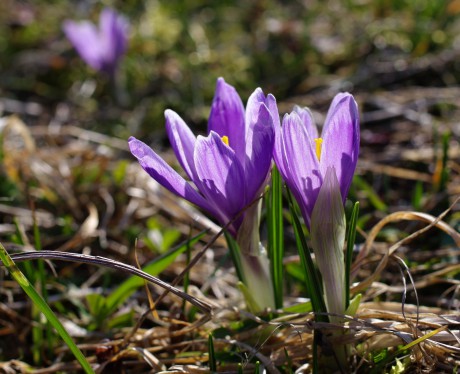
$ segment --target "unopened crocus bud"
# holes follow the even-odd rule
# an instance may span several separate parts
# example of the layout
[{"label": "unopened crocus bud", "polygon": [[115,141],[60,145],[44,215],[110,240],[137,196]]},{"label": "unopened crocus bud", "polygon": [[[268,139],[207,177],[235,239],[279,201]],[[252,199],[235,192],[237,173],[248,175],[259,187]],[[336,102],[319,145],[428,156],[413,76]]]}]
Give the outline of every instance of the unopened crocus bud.
[{"label": "unopened crocus bud", "polygon": [[[311,238],[317,264],[323,279],[325,298],[327,309],[329,313],[338,314],[344,314],[345,310],[345,284],[344,279],[345,273],[343,248],[344,246],[346,230],[346,221],[342,197],[339,184],[334,167],[328,167],[311,216]],[[337,321],[337,317],[330,316],[330,321]]]}]

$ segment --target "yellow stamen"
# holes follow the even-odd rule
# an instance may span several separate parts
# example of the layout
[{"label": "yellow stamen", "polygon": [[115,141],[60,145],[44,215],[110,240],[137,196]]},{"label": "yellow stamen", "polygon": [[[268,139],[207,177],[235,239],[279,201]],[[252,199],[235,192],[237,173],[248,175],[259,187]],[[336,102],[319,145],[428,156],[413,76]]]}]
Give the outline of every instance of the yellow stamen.
[{"label": "yellow stamen", "polygon": [[321,138],[316,138],[314,140],[316,144],[316,149],[315,149],[318,160],[320,161],[321,155],[321,149],[323,141],[323,139]]},{"label": "yellow stamen", "polygon": [[229,141],[227,136],[222,136],[221,138],[224,143],[228,146],[229,146]]}]

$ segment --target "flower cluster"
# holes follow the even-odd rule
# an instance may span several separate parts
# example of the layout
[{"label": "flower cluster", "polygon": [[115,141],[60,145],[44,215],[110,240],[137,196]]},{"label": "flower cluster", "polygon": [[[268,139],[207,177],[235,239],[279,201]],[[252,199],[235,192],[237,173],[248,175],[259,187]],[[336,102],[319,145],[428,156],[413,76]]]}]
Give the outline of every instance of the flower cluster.
[{"label": "flower cluster", "polygon": [[323,279],[325,303],[329,312],[342,315],[345,310],[344,272],[343,249],[345,237],[345,221],[344,204],[356,167],[359,151],[359,118],[357,105],[351,94],[341,93],[335,96],[330,108],[320,137],[309,110],[296,107],[293,112],[284,116],[281,126],[275,98],[270,94],[266,96],[259,87],[249,98],[245,109],[235,89],[219,77],[209,119],[207,136],[195,136],[179,115],[171,110],[165,112],[167,134],[178,160],[191,182],[184,179],[147,145],[132,136],[129,140],[130,150],[148,174],[166,188],[210,213],[223,225],[228,225],[228,231],[236,240],[240,248],[246,282],[260,308],[273,307],[273,295],[269,295],[265,289],[272,284],[267,269],[268,260],[259,239],[258,231],[259,209],[252,203],[260,196],[267,185],[273,159],[285,182],[298,202],[305,222],[311,234],[311,238],[317,264]]}]

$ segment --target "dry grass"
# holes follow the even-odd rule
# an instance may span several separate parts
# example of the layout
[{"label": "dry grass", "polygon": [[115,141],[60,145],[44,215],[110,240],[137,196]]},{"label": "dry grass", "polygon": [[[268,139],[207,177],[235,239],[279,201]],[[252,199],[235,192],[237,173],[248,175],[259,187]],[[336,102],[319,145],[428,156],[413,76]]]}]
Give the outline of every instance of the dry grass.
[{"label": "dry grass", "polygon": [[[363,292],[363,301],[354,317],[346,316],[343,327],[315,322],[311,313],[292,313],[280,311],[274,314],[255,316],[245,312],[232,269],[215,265],[225,254],[225,243],[216,225],[196,209],[172,196],[144,174],[135,162],[120,160],[128,156],[125,141],[71,126],[27,126],[17,117],[3,117],[2,132],[5,174],[18,190],[18,204],[0,203],[3,218],[0,227],[1,238],[7,238],[21,232],[24,246],[2,239],[10,252],[34,251],[30,240],[34,222],[39,226],[43,249],[103,256],[129,264],[144,263],[155,256],[140,239],[136,251],[126,233],[133,227],[143,228],[148,218],[155,217],[162,227],[175,227],[185,238],[203,229],[209,230],[206,239],[194,248],[192,256],[203,256],[189,271],[191,285],[187,292],[210,308],[198,312],[177,296],[152,285],[147,293],[141,289],[122,305],[118,313],[130,310],[136,323],[126,328],[87,330],[83,317],[77,313],[61,313],[66,326],[99,372],[157,372],[188,373],[208,372],[208,334],[213,331],[215,351],[227,354],[221,372],[236,372],[242,362],[243,372],[254,373],[254,358],[261,362],[269,373],[279,373],[284,366],[301,373],[311,372],[313,330],[321,331],[320,351],[326,356],[334,344],[348,344],[351,353],[350,372],[367,372],[379,365],[374,361],[377,353],[385,351],[387,358],[396,353],[409,372],[453,372],[460,363],[460,320],[458,316],[459,232],[446,222],[458,223],[458,143],[452,140],[449,150],[449,182],[444,192],[436,189],[440,177],[436,147],[432,141],[432,126],[458,131],[452,122],[436,119],[429,113],[436,100],[453,106],[449,111],[460,112],[455,100],[459,92],[454,89],[428,89],[421,93],[418,89],[379,94],[369,97],[357,95],[365,111],[371,104],[377,109],[363,113],[363,142],[358,174],[374,181],[373,189],[380,190],[378,180],[384,177],[392,181],[385,201],[391,208],[387,211],[375,211],[367,200],[368,192],[358,190],[354,193],[363,202],[364,214],[371,218],[360,233],[364,241],[358,246],[353,268],[353,293]],[[71,308],[70,298],[84,304],[86,295],[96,292],[111,293],[102,286],[106,271],[91,265],[52,262],[46,269],[57,277],[49,283],[50,304],[58,302]],[[28,331],[34,323],[26,312],[30,307],[16,284],[5,278],[2,284],[1,325],[0,333],[5,341],[15,340],[13,346],[2,345],[3,350],[19,357],[16,346],[27,344]],[[450,207],[442,213],[430,214],[401,209],[395,201],[407,201],[408,190],[415,179],[428,186],[422,205],[423,211],[434,210],[443,201],[451,201]],[[79,366],[67,360],[66,347],[56,348],[46,367],[33,369],[34,373],[76,372]],[[180,288],[179,276],[188,265],[182,256],[162,274],[161,279]],[[4,373],[26,372],[31,370],[25,360],[12,359],[1,364],[0,368]],[[285,304],[293,305],[303,301],[299,287],[292,287]],[[85,279],[70,295],[67,280],[71,282],[76,273]],[[417,249],[430,239],[434,244],[430,251]],[[306,104],[320,99],[316,96],[295,99]],[[71,232],[65,234],[63,216],[70,222]],[[148,293],[156,304],[155,310],[149,310]],[[392,237],[385,229],[388,225],[397,227]],[[285,262],[298,262],[297,255],[289,255]],[[338,336],[332,331],[346,328],[346,333]],[[389,358],[388,365],[381,368],[387,370],[395,362]],[[112,281],[124,279],[123,274],[117,274]],[[444,244],[448,235],[455,244]],[[170,153],[165,158],[174,162]],[[415,132],[417,140],[410,138]]]}]

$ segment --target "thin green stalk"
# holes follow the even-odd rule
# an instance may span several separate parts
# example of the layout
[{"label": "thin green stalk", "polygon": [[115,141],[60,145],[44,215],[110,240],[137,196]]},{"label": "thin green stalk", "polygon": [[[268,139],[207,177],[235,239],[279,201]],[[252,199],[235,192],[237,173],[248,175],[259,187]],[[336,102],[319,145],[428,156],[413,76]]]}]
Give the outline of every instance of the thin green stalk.
[{"label": "thin green stalk", "polygon": [[267,215],[268,237],[268,252],[270,260],[270,267],[276,308],[283,308],[283,288],[284,284],[283,279],[284,236],[283,223],[282,187],[282,180],[278,170],[275,166],[272,171],[272,180],[270,192],[267,197]]},{"label": "thin green stalk", "polygon": [[353,252],[353,248],[355,243],[356,235],[356,228],[359,211],[359,202],[355,202],[349,221],[347,236],[346,254],[345,261],[345,285],[346,301],[345,306],[347,310],[350,304],[350,283],[352,258]]},{"label": "thin green stalk", "polygon": [[[14,241],[16,243],[22,246],[26,245],[25,244],[23,239],[23,235],[25,235],[22,230],[18,219],[14,217],[13,221],[15,228],[16,237]],[[23,269],[26,275],[30,280],[31,282],[35,282],[35,269],[32,264],[33,263],[27,262],[25,262],[22,266]]]},{"label": "thin green stalk", "polygon": [[[189,265],[191,260],[191,246],[189,245],[190,241],[187,241],[186,252],[185,250],[186,260],[186,267],[187,269]],[[188,293],[188,288],[190,284],[190,274],[188,271],[184,276],[183,282],[183,286],[184,292]],[[184,300],[183,299],[182,308],[184,315],[186,315],[186,301]]]},{"label": "thin green stalk", "polygon": [[296,242],[302,265],[303,265],[306,278],[306,287],[310,296],[314,312],[316,313],[316,317],[318,321],[328,322],[327,311],[323,295],[321,282],[315,265],[311,256],[311,254],[305,238],[300,221],[295,211],[293,199],[289,189],[288,191],[288,196],[292,220],[296,239]]},{"label": "thin green stalk", "polygon": [[[33,328],[34,346],[34,361],[38,363],[42,361],[43,352],[42,351],[44,346],[43,342],[46,338],[47,344],[46,344],[51,354],[51,350],[54,345],[53,333],[51,329],[51,325],[46,321],[41,321],[42,315],[36,304],[33,304],[33,319],[39,322],[39,326]],[[48,294],[46,286],[47,284],[47,280],[44,261],[38,261],[37,266],[37,275],[35,281],[35,285],[40,290],[40,294],[45,302],[46,304],[48,300]],[[41,251],[42,247],[39,227],[38,227],[35,215],[35,206],[32,207],[33,223],[33,228],[34,242],[36,250]],[[44,324],[45,332],[40,326]]]},{"label": "thin green stalk", "polygon": [[[32,303],[31,312],[31,319],[36,322],[32,326],[31,330],[32,342],[31,350],[34,364],[39,365],[41,362],[43,355],[41,350],[44,345],[43,340],[44,341],[42,323],[40,320],[41,314],[36,305]],[[25,274],[32,284],[39,284],[42,291],[43,289],[40,273],[40,265],[38,271],[30,262],[26,262],[23,267]],[[18,244],[25,245],[25,241],[24,239],[25,235],[22,230],[17,219],[14,219],[14,222],[16,230],[16,240]],[[37,235],[35,235],[35,219],[34,222],[34,237],[36,243],[37,241]],[[43,261],[40,262],[43,269]]]},{"label": "thin green stalk", "polygon": [[213,338],[212,334],[209,334],[208,340],[209,368],[210,372],[213,373],[217,371],[217,366],[215,354]]},{"label": "thin green stalk", "polygon": [[240,251],[238,245],[233,237],[226,231],[225,232],[225,236],[229,249],[230,254],[234,265],[237,276],[240,281],[245,284],[245,281],[243,267],[241,261]]},{"label": "thin green stalk", "polygon": [[0,242],[0,258],[6,268],[7,268],[11,275],[29,297],[37,308],[43,313],[49,322],[59,334],[63,340],[67,345],[86,373],[94,373],[92,368],[80,350],[74,342],[57,317],[46,302],[36,290],[16,265],[11,258],[2,244]]},{"label": "thin green stalk", "polygon": [[449,132],[447,132],[443,134],[442,139],[442,151],[441,168],[439,182],[439,186],[438,190],[439,192],[443,192],[446,190],[447,184],[449,177],[449,171],[447,166],[449,158],[449,144],[451,136]]}]

